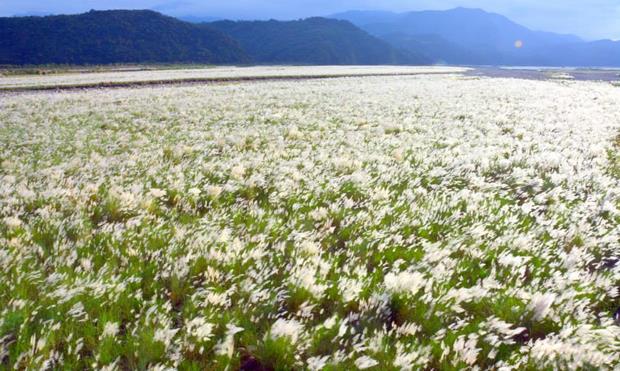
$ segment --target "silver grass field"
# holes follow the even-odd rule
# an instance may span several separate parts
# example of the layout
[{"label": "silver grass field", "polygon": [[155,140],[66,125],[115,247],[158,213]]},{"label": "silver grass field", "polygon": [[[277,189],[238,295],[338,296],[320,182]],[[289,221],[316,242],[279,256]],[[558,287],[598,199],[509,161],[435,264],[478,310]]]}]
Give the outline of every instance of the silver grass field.
[{"label": "silver grass field", "polygon": [[490,369],[501,370],[612,369],[620,367],[620,210],[620,88],[604,82],[542,81],[470,77],[450,71],[434,75],[431,70],[408,76],[376,76],[230,83],[226,84],[0,94],[0,369],[205,370],[425,370]]}]

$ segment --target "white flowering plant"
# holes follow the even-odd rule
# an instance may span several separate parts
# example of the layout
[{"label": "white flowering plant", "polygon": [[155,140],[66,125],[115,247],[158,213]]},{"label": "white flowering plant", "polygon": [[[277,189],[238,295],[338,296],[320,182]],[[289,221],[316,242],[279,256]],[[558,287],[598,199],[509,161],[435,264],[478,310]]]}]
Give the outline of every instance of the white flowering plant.
[{"label": "white flowering plant", "polygon": [[453,74],[412,76],[354,77],[333,79],[0,95],[0,369],[327,369],[612,369],[620,366],[620,330],[618,319],[620,276],[620,157],[616,138],[620,125],[620,90],[606,83],[475,78]]}]

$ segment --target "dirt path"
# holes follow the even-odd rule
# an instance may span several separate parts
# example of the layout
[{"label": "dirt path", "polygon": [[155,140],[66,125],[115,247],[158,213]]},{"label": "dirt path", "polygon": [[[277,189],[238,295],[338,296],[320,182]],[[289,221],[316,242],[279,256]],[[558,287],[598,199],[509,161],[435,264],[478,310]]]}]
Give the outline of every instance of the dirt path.
[{"label": "dirt path", "polygon": [[437,75],[461,73],[461,72],[444,71],[432,72],[393,73],[344,74],[308,75],[261,76],[249,77],[215,77],[160,80],[135,81],[127,82],[102,82],[77,84],[38,86],[0,87],[0,94],[7,93],[39,92],[43,91],[75,91],[108,88],[133,88],[172,85],[184,86],[186,85],[217,84],[262,81],[288,81],[341,78],[372,77],[414,76],[419,75]]}]

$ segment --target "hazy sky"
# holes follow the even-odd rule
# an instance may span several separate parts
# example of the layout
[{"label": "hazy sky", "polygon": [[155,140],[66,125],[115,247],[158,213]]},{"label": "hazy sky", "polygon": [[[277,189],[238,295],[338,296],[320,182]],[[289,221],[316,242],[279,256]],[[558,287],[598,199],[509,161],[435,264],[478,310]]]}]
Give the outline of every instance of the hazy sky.
[{"label": "hazy sky", "polygon": [[173,15],[206,15],[231,18],[258,19],[266,18],[287,19],[331,14],[337,12],[354,9],[403,11],[427,9],[447,9],[459,6],[480,8],[505,15],[515,21],[533,29],[576,34],[589,39],[603,38],[620,39],[620,0],[515,0],[511,1],[499,0],[384,0],[380,2],[367,0],[212,0],[205,1],[195,0],[56,0],[0,0],[0,15],[5,16],[30,13],[73,13],[86,11],[90,9],[153,9]]}]

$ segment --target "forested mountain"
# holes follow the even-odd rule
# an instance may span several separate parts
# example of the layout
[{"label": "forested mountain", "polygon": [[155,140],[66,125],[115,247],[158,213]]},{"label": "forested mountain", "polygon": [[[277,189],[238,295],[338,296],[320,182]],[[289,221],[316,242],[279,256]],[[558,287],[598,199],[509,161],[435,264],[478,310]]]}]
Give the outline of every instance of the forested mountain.
[{"label": "forested mountain", "polygon": [[222,64],[249,63],[250,59],[235,40],[220,32],[207,27],[194,25],[151,11],[119,11],[92,11],[84,14],[38,17],[24,17],[0,18],[0,64],[98,64],[121,63],[205,63]]},{"label": "forested mountain", "polygon": [[319,18],[288,22],[273,21],[259,22],[236,22],[226,21],[196,24],[183,21],[151,11],[92,11],[84,14],[55,16],[0,18],[0,64],[78,64],[147,63],[273,64],[283,63],[298,64],[420,64],[431,62],[413,52],[401,52],[386,42],[368,34],[347,21]]},{"label": "forested mountain", "polygon": [[425,64],[430,63],[429,59],[413,51],[407,52],[400,51],[383,41],[368,34],[349,22],[322,18],[310,18],[305,20],[291,21],[222,21],[209,23],[205,26],[222,31],[238,41],[256,63],[281,63],[325,65],[330,64],[362,64],[366,65],[389,64]]}]

